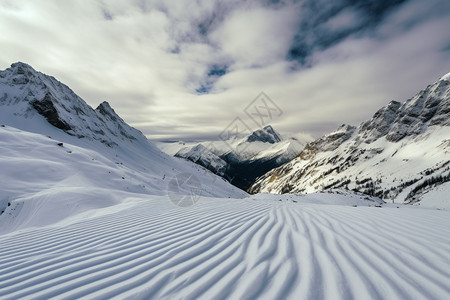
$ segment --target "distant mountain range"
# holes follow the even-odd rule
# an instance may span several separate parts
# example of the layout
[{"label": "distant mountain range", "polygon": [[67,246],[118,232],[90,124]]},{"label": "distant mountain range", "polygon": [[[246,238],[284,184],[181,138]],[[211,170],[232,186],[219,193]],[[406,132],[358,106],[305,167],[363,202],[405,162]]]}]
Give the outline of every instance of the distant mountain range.
[{"label": "distant mountain range", "polygon": [[307,144],[297,158],[259,177],[249,190],[252,193],[268,192],[273,193],[308,193],[316,191],[335,189],[346,189],[377,196],[389,202],[408,203],[416,203],[424,199],[441,199],[448,202],[450,192],[450,76],[446,75],[437,82],[420,91],[417,95],[403,103],[393,101],[375,113],[372,118],[356,127],[348,125],[343,125],[333,132]]},{"label": "distant mountain range", "polygon": [[[450,250],[449,217],[449,209],[449,81],[440,81],[405,103],[392,103],[378,112],[371,120],[356,127],[345,125],[334,132],[306,145],[294,139],[284,139],[269,125],[249,135],[222,142],[165,144],[173,153],[198,163],[163,153],[140,132],[125,123],[105,101],[94,110],[65,85],[23,63],[16,63],[0,74],[0,299],[417,299],[448,299],[448,254]],[[262,175],[252,187],[254,191],[279,193],[339,189],[334,191],[307,195],[250,195],[198,164],[203,165],[223,176],[234,175],[249,182],[257,168],[269,168],[288,160],[285,164]],[[352,189],[399,202],[423,204],[424,208],[387,204],[378,198],[352,192]],[[430,200],[442,201],[441,205],[430,205]]]},{"label": "distant mountain range", "polygon": [[[101,188],[122,191],[153,194],[167,194],[170,179],[181,173],[193,174],[204,185],[198,192],[202,195],[220,197],[243,197],[247,195],[242,189],[254,193],[307,193],[326,190],[339,190],[343,189],[378,197],[390,202],[411,204],[438,201],[447,202],[450,191],[450,75],[448,74],[404,103],[393,101],[375,113],[371,119],[357,126],[343,125],[333,132],[309,143],[292,138],[284,138],[269,125],[246,136],[235,137],[226,141],[219,141],[159,143],[158,147],[170,155],[163,153],[139,131],[125,123],[105,101],[94,110],[68,87],[52,77],[39,72],[25,63],[16,63],[0,73],[0,133],[5,140],[18,136],[27,140],[22,150],[16,138],[14,149],[10,149],[6,140],[2,142],[2,152],[29,172],[28,161],[19,158],[46,149],[44,156],[33,157],[33,170],[51,170],[57,165],[72,165],[71,170],[82,180],[89,180],[92,172],[103,177]],[[0,209],[5,209],[9,199],[19,199],[29,191],[38,191],[42,188],[62,184],[70,172],[55,173],[50,183],[43,185],[41,179],[25,183],[15,177],[12,166],[9,170],[4,165],[0,175],[1,186]],[[96,172],[78,169],[86,164],[96,168]],[[23,189],[16,188],[19,181],[24,185]],[[66,152],[61,157],[61,148]]]},{"label": "distant mountain range", "polygon": [[161,143],[157,144],[162,150],[177,157],[184,158],[200,165],[221,176],[237,187],[246,190],[253,184],[256,178],[277,167],[295,158],[303,149],[306,143],[294,138],[284,138],[269,125],[254,132],[247,136],[235,137],[225,141],[205,141],[197,143],[176,142],[172,143]]}]

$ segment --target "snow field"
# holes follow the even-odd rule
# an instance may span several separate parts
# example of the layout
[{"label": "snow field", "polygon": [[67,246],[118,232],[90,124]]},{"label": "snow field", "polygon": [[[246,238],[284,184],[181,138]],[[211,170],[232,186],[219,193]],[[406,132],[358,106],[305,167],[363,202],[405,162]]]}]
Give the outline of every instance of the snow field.
[{"label": "snow field", "polygon": [[[121,204],[101,209],[94,215],[80,215],[79,219],[47,226],[26,228],[0,235],[0,299],[7,299],[280,299],[447,299],[450,295],[449,281],[450,277],[450,224],[449,212],[415,207],[396,206],[370,207],[373,203],[356,198],[352,200],[359,205],[355,208],[345,195],[312,194],[311,196],[291,196],[261,195],[246,199],[228,199],[202,198],[197,205],[186,208],[175,207],[165,196],[145,196],[130,198]],[[322,199],[322,204],[313,204],[314,197]]]}]

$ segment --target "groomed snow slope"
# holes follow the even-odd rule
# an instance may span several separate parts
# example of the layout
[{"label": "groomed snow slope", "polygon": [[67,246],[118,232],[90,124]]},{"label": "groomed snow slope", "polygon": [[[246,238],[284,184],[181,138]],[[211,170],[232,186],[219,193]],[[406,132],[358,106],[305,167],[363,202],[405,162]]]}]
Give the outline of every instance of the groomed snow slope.
[{"label": "groomed snow slope", "polygon": [[238,200],[203,198],[194,207],[177,208],[164,196],[130,196],[116,205],[99,210],[95,215],[84,215],[49,226],[31,228],[0,235],[0,299],[7,299],[441,299],[449,299],[450,295],[450,225],[449,212],[415,207],[399,206],[369,207],[370,201],[344,195],[312,194],[305,196],[283,195],[260,195]]}]

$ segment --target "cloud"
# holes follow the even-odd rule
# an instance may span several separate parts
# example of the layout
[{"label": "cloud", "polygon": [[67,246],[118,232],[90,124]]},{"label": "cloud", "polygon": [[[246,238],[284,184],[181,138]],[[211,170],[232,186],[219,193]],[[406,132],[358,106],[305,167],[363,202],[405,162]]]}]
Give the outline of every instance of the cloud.
[{"label": "cloud", "polygon": [[272,9],[265,7],[234,11],[223,23],[224,24],[209,35],[214,44],[218,46],[224,55],[232,58],[235,62],[235,68],[238,69],[252,67],[263,67],[279,61],[283,59],[286,53],[288,47],[295,34],[296,12],[292,7],[284,7],[280,9]]},{"label": "cloud", "polygon": [[304,0],[302,4],[300,13],[301,17],[295,38],[288,53],[288,59],[295,61],[304,66],[311,64],[310,59],[316,50],[321,51],[333,46],[354,35],[363,36],[371,32],[387,15],[408,0],[397,0],[375,1],[367,0],[353,1],[337,0],[333,1],[325,0]]},{"label": "cloud", "polygon": [[3,70],[15,61],[24,61],[41,71],[54,76],[68,85],[93,107],[106,99],[124,119],[153,139],[194,139],[202,137],[215,137],[238,115],[253,129],[257,129],[242,111],[261,91],[266,92],[285,113],[273,122],[274,128],[285,134],[303,134],[317,136],[329,132],[342,123],[356,124],[368,118],[391,99],[403,101],[450,70],[449,4],[445,0],[373,1],[333,1],[329,0],[277,1],[146,1],[59,1],[53,0],[31,1],[0,1],[0,46],[2,50],[0,66]]},{"label": "cloud", "polygon": [[343,10],[323,23],[323,27],[331,31],[343,31],[350,30],[354,28],[357,28],[361,26],[363,22],[360,17],[358,12],[355,9],[349,8]]}]

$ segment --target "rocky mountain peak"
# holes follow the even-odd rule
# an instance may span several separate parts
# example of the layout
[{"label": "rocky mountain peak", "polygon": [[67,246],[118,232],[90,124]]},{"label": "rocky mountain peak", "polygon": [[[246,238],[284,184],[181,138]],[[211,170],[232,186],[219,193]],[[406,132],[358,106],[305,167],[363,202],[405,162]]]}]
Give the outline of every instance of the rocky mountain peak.
[{"label": "rocky mountain peak", "polygon": [[28,64],[21,62],[18,62],[11,64],[11,70],[17,74],[27,74],[34,73],[37,71]]},{"label": "rocky mountain peak", "polygon": [[438,125],[449,125],[448,114],[450,110],[450,82],[445,80],[441,80],[419,92],[417,95],[403,103],[393,101],[376,112],[372,118],[359,126],[359,138],[366,143],[370,143],[382,137],[386,137],[387,141],[397,142],[408,136],[422,134],[429,126]]},{"label": "rocky mountain peak", "polygon": [[342,125],[335,131],[316,140],[305,147],[298,157],[283,165],[270,171],[258,178],[249,191],[253,193],[261,192],[282,193],[300,193],[334,189],[348,189],[397,202],[414,203],[420,200],[432,187],[449,181],[449,151],[447,151],[450,126],[450,81],[441,80],[430,85],[403,103],[392,101],[377,111],[370,120],[362,123],[356,128],[349,125]]},{"label": "rocky mountain peak", "polygon": [[0,71],[0,78],[4,78],[7,79],[10,85],[16,84],[23,85],[28,83],[34,79],[38,76],[38,72],[29,65],[22,62],[12,63],[11,67],[3,71]]},{"label": "rocky mountain peak", "polygon": [[13,64],[9,68],[0,72],[0,90],[4,92],[0,96],[0,105],[6,105],[13,115],[17,117],[16,127],[20,128],[21,118],[33,119],[36,124],[42,121],[36,115],[44,117],[47,122],[55,127],[64,131],[70,135],[99,141],[110,146],[116,145],[123,141],[146,140],[142,133],[126,124],[115,112],[107,102],[102,103],[94,110],[68,87],[53,77],[39,72],[26,63],[18,62]]},{"label": "rocky mountain peak", "polygon": [[247,138],[247,142],[257,142],[270,143],[272,144],[280,142],[282,139],[280,135],[275,131],[271,125],[268,125],[263,128],[255,131]]},{"label": "rocky mountain peak", "polygon": [[424,90],[420,92],[415,96],[404,103],[397,112],[391,128],[386,135],[386,140],[393,142],[399,141],[407,136],[417,135],[426,131],[429,126],[440,125],[449,125],[448,114],[450,111],[450,82],[446,81],[439,81],[436,83],[429,86]]},{"label": "rocky mountain peak", "polygon": [[116,121],[120,118],[119,117],[114,110],[107,101],[103,101],[96,109],[96,111],[97,111],[104,116],[105,116],[109,117],[112,121]]}]

